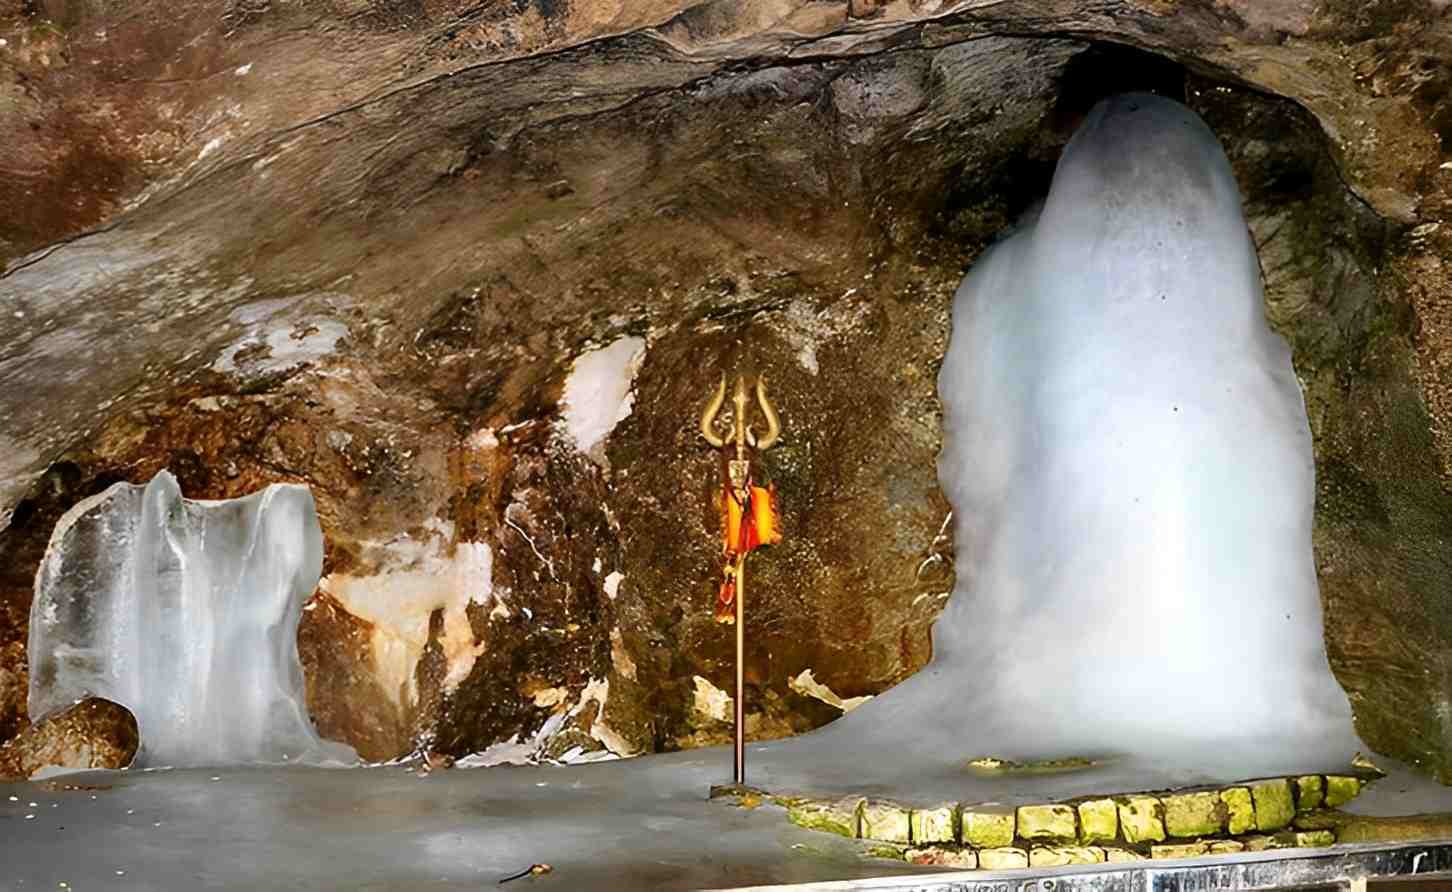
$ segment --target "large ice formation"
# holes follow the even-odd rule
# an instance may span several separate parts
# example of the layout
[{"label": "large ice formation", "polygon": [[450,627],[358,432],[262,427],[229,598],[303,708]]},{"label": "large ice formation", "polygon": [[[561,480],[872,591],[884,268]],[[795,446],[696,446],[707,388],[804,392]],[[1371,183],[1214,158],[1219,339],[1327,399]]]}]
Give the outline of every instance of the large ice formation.
[{"label": "large ice formation", "polygon": [[[1347,702],[1328,667],[1312,548],[1314,469],[1309,424],[1287,346],[1266,324],[1258,263],[1229,165],[1212,132],[1188,108],[1150,95],[1127,95],[1101,102],[1067,146],[1042,209],[978,262],[956,295],[951,343],[938,381],[945,412],[940,478],[955,509],[958,582],[934,631],[935,661],[920,673],[809,739],[822,767],[803,771],[815,783],[897,786],[958,779],[974,755],[1023,760],[1098,757],[1118,765],[1128,784],[1225,781],[1292,772],[1344,769],[1359,748]],[[777,776],[790,786],[797,770],[793,747],[762,747]]]},{"label": "large ice formation", "polygon": [[1003,743],[1015,751],[1105,753],[1131,749],[1164,752],[1222,744],[1233,750],[1307,759],[1307,742],[1354,748],[1347,701],[1328,669],[1311,539],[1315,471],[1308,422],[1288,347],[1266,324],[1259,266],[1229,165],[1212,132],[1177,102],[1130,94],[1101,103],[1067,147],[1040,215],[980,260],[955,297],[952,341],[939,379],[947,432],[938,470],[955,509],[960,582],[934,637],[941,663],[981,686],[979,709],[1022,731]]},{"label": "large ice formation", "polygon": [[212,502],[183,500],[175,479],[164,470],[144,487],[121,482],[73,507],[58,523],[37,575],[29,632],[30,675],[29,712],[36,721],[84,696],[101,696],[123,704],[135,714],[142,741],[136,764],[187,766],[264,762],[356,761],[349,747],[319,740],[306,713],[296,639],[303,601],[314,591],[321,570],[322,541],[311,493],[302,486],[276,485],[244,498]]}]

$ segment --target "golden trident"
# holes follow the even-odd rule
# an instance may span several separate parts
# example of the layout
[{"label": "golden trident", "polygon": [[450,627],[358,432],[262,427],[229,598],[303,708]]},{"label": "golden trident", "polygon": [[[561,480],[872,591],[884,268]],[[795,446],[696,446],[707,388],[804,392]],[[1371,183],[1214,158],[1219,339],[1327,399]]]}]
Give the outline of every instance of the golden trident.
[{"label": "golden trident", "polygon": [[759,438],[747,421],[749,401],[745,377],[738,377],[733,398],[733,435],[729,441],[713,432],[713,426],[726,398],[726,378],[724,374],[715,394],[701,415],[700,434],[714,447],[723,451],[734,444],[734,457],[726,461],[723,500],[723,517],[726,565],[718,606],[718,621],[729,622],[733,619],[720,613],[724,599],[730,597],[734,602],[735,646],[735,760],[734,783],[741,786],[745,780],[744,747],[744,569],[747,555],[754,547],[779,541],[773,490],[763,489],[752,484],[752,453],[767,450],[779,440],[781,429],[779,418],[767,397],[764,377],[758,376],[754,393],[768,429]]}]

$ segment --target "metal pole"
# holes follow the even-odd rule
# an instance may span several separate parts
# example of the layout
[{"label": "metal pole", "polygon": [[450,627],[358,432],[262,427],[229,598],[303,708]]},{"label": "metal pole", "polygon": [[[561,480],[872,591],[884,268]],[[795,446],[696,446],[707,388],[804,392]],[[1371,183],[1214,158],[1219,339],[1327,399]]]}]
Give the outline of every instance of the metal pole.
[{"label": "metal pole", "polygon": [[735,615],[736,650],[735,659],[735,766],[734,781],[737,786],[745,784],[744,734],[744,600],[745,596],[744,573],[746,555],[742,554],[738,559],[736,570]]}]

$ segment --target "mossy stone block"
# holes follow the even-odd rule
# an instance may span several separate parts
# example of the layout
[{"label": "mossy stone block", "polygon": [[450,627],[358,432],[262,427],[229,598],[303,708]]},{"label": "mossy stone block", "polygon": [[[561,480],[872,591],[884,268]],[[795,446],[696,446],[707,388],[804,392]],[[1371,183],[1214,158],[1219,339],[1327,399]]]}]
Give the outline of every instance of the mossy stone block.
[{"label": "mossy stone block", "polygon": [[1106,861],[1110,863],[1129,863],[1147,860],[1143,854],[1129,849],[1115,848],[1105,848]]},{"label": "mossy stone block", "polygon": [[910,810],[893,802],[877,800],[869,800],[863,804],[861,812],[861,838],[887,842],[908,843],[911,839]]},{"label": "mossy stone block", "polygon": [[1112,842],[1118,837],[1118,808],[1112,799],[1102,799],[1080,803],[1077,807],[1080,829],[1080,841],[1087,845],[1099,842]]},{"label": "mossy stone block", "polygon": [[878,842],[868,847],[866,851],[867,856],[886,859],[899,860],[904,860],[906,856],[907,846]]},{"label": "mossy stone block", "polygon": [[1287,847],[1302,848],[1315,848],[1328,847],[1334,845],[1336,841],[1334,832],[1327,830],[1320,830],[1316,831],[1296,831],[1278,835],[1286,838]]},{"label": "mossy stone block", "polygon": [[999,848],[1011,846],[1014,840],[1016,826],[1015,815],[1011,813],[980,812],[964,810],[961,814],[961,832],[963,842],[979,848]]},{"label": "mossy stone block", "polygon": [[1279,830],[1290,825],[1295,816],[1295,808],[1290,783],[1284,777],[1255,784],[1250,786],[1256,814],[1256,829],[1263,832],[1270,832]]},{"label": "mossy stone block", "polygon": [[1278,840],[1274,837],[1265,835],[1254,835],[1245,837],[1242,841],[1244,843],[1246,851],[1253,852],[1258,852],[1286,847],[1283,841]]},{"label": "mossy stone block", "polygon": [[1217,793],[1205,791],[1172,795],[1163,797],[1165,829],[1170,837],[1191,838],[1216,835],[1224,831],[1226,812],[1225,806]]},{"label": "mossy stone block", "polygon": [[978,850],[978,857],[979,868],[986,870],[997,870],[1025,868],[1029,866],[1029,856],[1025,850],[1014,847],[998,847]]},{"label": "mossy stone block", "polygon": [[1226,809],[1227,819],[1227,832],[1232,835],[1241,835],[1257,828],[1253,800],[1250,790],[1243,786],[1221,790],[1219,796]]},{"label": "mossy stone block", "polygon": [[1332,775],[1325,778],[1325,790],[1324,805],[1328,808],[1337,808],[1351,801],[1361,792],[1362,784],[1358,778],[1346,776],[1336,776]]},{"label": "mossy stone block", "polygon": [[958,839],[958,808],[954,805],[945,805],[934,808],[912,810],[910,820],[912,840],[915,844],[922,843],[955,843]]},{"label": "mossy stone block", "polygon": [[1077,838],[1077,828],[1075,810],[1066,804],[1020,806],[1017,810],[1017,831],[1020,838],[1033,841],[1074,842]]},{"label": "mossy stone block", "polygon": [[1320,775],[1300,776],[1295,779],[1297,808],[1298,811],[1309,811],[1322,807],[1325,797],[1324,781]]},{"label": "mossy stone block", "polygon": [[1199,857],[1208,853],[1208,844],[1203,842],[1195,842],[1191,843],[1176,843],[1152,845],[1151,850],[1151,858],[1156,860],[1167,859],[1179,859]]},{"label": "mossy stone block", "polygon": [[794,804],[788,808],[787,817],[790,822],[806,829],[827,832],[852,838],[860,836],[859,819],[864,800],[856,797],[830,802],[806,800]]},{"label": "mossy stone block", "polygon": [[978,865],[977,855],[973,850],[938,846],[909,849],[905,855],[905,860],[912,864],[948,867],[958,869],[975,869]]},{"label": "mossy stone block", "polygon": [[1107,855],[1103,849],[1091,846],[1065,846],[1063,847],[1034,847],[1029,854],[1029,865],[1036,867],[1054,867],[1081,864],[1104,863]]},{"label": "mossy stone block", "polygon": [[1157,798],[1145,796],[1132,796],[1117,801],[1119,823],[1125,839],[1128,843],[1163,842],[1166,838],[1162,818],[1163,806]]},{"label": "mossy stone block", "polygon": [[1208,854],[1215,855],[1234,854],[1244,852],[1246,847],[1244,843],[1236,840],[1216,840],[1208,842]]}]

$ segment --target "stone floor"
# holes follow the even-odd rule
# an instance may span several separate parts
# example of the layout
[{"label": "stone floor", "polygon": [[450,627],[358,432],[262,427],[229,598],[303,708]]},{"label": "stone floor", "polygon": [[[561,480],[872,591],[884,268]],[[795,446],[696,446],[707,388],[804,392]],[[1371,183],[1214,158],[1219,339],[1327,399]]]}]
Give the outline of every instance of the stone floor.
[{"label": "stone floor", "polygon": [[[729,752],[715,749],[584,766],[457,769],[422,775],[398,766],[355,769],[272,768],[85,773],[0,786],[0,889],[346,888],[363,890],[477,888],[538,863],[551,864],[551,873],[519,882],[518,888],[597,889],[699,889],[940,873],[944,867],[920,867],[870,856],[866,843],[792,826],[779,806],[738,807],[726,799],[709,800],[709,789],[729,769]],[[1452,790],[1396,768],[1348,807],[1361,815],[1404,815],[1452,811]],[[1440,824],[1422,822],[1418,834],[1441,834]]]}]

